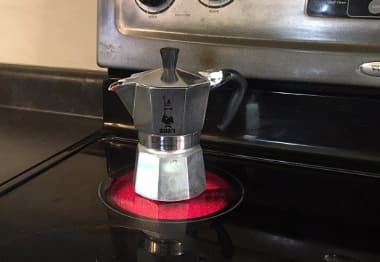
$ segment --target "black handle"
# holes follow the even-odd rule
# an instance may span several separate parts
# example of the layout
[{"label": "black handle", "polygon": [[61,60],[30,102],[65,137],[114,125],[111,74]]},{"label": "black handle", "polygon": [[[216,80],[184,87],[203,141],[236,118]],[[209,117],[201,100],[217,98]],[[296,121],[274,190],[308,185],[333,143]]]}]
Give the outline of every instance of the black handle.
[{"label": "black handle", "polygon": [[230,82],[235,85],[235,89],[233,94],[227,106],[227,108],[221,121],[217,126],[222,131],[226,129],[230,124],[234,118],[242,102],[246,92],[248,85],[247,81],[241,74],[234,70],[227,69],[222,70],[223,74],[223,81],[217,85],[214,89],[225,86],[226,82]]},{"label": "black handle", "polygon": [[177,63],[179,51],[179,49],[175,48],[168,47],[160,49],[160,51],[162,59],[163,69],[163,73],[161,79],[163,81],[168,83],[172,83],[177,81],[176,70]]}]

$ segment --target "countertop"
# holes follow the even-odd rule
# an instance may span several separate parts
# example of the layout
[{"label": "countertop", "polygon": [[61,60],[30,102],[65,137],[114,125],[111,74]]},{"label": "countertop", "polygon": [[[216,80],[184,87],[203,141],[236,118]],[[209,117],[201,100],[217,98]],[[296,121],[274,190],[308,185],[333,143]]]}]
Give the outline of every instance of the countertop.
[{"label": "countertop", "polygon": [[0,162],[2,166],[2,170],[0,173],[0,184],[22,172],[33,165],[42,161],[54,154],[98,130],[101,128],[102,122],[101,118],[87,118],[83,117],[41,112],[4,108],[0,108]]}]

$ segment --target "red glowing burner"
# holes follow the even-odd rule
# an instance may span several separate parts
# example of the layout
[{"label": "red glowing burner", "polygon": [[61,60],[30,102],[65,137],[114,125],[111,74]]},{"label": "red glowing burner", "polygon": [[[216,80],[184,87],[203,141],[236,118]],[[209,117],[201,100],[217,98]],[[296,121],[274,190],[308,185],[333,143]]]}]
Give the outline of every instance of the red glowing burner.
[{"label": "red glowing burner", "polygon": [[206,191],[196,198],[184,201],[176,202],[162,202],[150,200],[138,195],[134,192],[133,175],[133,171],[131,171],[125,175],[119,177],[114,180],[108,192],[111,199],[121,210],[140,216],[152,219],[165,220],[186,220],[197,219],[217,214],[218,212],[223,210],[236,201],[236,189],[226,178],[219,176],[212,172],[206,171],[207,187]]}]

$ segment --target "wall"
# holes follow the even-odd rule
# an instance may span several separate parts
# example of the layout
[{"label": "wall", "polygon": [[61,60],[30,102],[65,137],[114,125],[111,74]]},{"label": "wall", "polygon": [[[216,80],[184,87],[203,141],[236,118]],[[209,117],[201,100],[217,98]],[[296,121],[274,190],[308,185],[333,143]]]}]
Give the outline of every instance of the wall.
[{"label": "wall", "polygon": [[102,70],[96,65],[96,34],[97,12],[97,0],[77,0],[73,1],[51,0],[0,0],[0,8],[1,12],[0,21],[0,63],[23,64],[56,67]]}]

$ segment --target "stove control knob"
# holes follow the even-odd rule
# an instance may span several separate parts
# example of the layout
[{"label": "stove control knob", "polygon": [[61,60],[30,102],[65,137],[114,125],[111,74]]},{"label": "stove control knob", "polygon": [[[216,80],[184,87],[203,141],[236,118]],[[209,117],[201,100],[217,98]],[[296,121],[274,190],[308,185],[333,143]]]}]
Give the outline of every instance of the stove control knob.
[{"label": "stove control knob", "polygon": [[140,0],[141,3],[148,6],[153,7],[157,7],[165,3],[167,1],[165,0]]},{"label": "stove control knob", "polygon": [[174,0],[136,0],[136,2],[140,9],[141,9],[145,12],[152,14],[156,14],[162,12],[166,10],[173,4]]},{"label": "stove control knob", "polygon": [[232,0],[199,0],[201,4],[202,4],[208,7],[213,8],[217,8],[224,7],[234,1]]},{"label": "stove control knob", "polygon": [[380,0],[372,0],[369,5],[368,8],[370,13],[374,15],[376,15],[380,14]]}]

